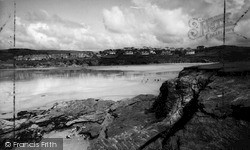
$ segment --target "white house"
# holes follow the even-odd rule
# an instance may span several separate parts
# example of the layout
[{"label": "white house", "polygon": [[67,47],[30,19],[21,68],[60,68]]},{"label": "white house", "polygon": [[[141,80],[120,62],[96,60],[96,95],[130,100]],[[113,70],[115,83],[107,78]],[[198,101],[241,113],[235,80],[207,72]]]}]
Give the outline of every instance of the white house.
[{"label": "white house", "polygon": [[123,53],[126,55],[133,55],[134,53],[135,52],[131,51],[128,50]]},{"label": "white house", "polygon": [[195,53],[195,51],[194,50],[190,50],[186,52],[186,55],[194,55]]}]

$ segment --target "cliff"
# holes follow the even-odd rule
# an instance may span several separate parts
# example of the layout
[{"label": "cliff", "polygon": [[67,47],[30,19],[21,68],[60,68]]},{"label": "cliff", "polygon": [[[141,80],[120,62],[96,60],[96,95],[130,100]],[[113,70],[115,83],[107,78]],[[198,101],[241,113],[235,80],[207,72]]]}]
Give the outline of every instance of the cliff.
[{"label": "cliff", "polygon": [[[250,112],[250,88],[249,68],[244,64],[227,64],[223,67],[219,64],[214,65],[190,67],[180,72],[178,78],[164,82],[160,89],[160,94],[156,97],[152,95],[140,95],[132,99],[115,102],[111,101],[105,101],[94,99],[57,103],[49,109],[43,110],[24,111],[18,113],[16,132],[16,139],[21,141],[29,139],[39,141],[43,136],[46,133],[56,130],[72,129],[77,135],[81,135],[89,139],[90,143],[89,150],[96,150],[100,149],[113,150],[142,150],[193,149],[249,149],[250,143],[250,118],[248,115]],[[0,138],[2,144],[12,136],[12,119],[5,119],[0,121],[1,125]],[[70,134],[67,138],[71,138]]]}]

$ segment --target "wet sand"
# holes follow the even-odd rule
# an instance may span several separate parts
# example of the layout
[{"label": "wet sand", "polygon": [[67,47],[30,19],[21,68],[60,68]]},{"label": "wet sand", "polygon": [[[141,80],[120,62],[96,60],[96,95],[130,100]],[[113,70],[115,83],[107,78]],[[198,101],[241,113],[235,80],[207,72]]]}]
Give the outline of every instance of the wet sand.
[{"label": "wet sand", "polygon": [[[123,66],[105,66],[87,67],[95,71],[87,71],[74,69],[56,70],[54,67],[52,72],[32,71],[25,74],[20,74],[22,80],[17,80],[16,85],[16,108],[17,112],[22,110],[33,109],[38,107],[47,106],[59,101],[65,101],[92,98],[97,98],[107,100],[119,100],[133,97],[140,94],[149,94],[158,95],[161,84],[168,79],[175,78],[183,68],[198,64],[188,63],[181,64],[161,64],[145,65]],[[12,94],[13,84],[11,80],[0,80],[0,113],[7,113],[12,111],[13,107],[13,96]],[[0,114],[1,116],[9,114]],[[117,72],[113,70],[121,70]]]}]

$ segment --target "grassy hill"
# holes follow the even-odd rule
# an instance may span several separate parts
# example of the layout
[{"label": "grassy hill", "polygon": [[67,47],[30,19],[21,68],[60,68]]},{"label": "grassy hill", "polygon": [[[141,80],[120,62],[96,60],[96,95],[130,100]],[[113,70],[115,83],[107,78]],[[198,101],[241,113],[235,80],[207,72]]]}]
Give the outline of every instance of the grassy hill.
[{"label": "grassy hill", "polygon": [[216,58],[220,60],[223,59],[223,60],[228,62],[239,61],[250,61],[250,47],[246,47],[228,46],[218,46],[214,47],[209,47],[202,50],[197,51],[196,57],[202,57],[210,59]]},{"label": "grassy hill", "polygon": [[6,49],[0,50],[0,60],[2,61],[6,61],[12,59],[13,59],[14,56],[25,55],[43,54],[60,54],[58,53],[62,54],[67,53],[78,52],[80,51],[74,51],[70,50],[72,51],[66,50],[40,50],[24,49],[20,49],[16,48],[18,49]]},{"label": "grassy hill", "polygon": [[[114,57],[104,57],[98,58],[93,52],[93,57],[88,60],[81,59],[69,60],[68,59],[62,60],[52,60],[36,61],[38,62],[32,61],[25,61],[27,62],[20,61],[16,63],[20,65],[20,67],[29,66],[30,62],[32,64],[31,66],[41,65],[42,66],[52,66],[60,64],[70,65],[75,64],[82,65],[86,64],[91,65],[124,65],[139,64],[162,63],[169,63],[192,62],[217,62],[221,61],[228,62],[250,61],[250,47],[225,46],[217,46],[213,47],[210,47],[203,49],[196,50],[196,55],[173,54],[175,55],[163,55],[157,54],[153,55],[141,55],[137,54],[133,55],[125,55],[121,54]],[[3,66],[11,64],[14,56],[24,55],[45,54],[58,54],[79,52],[80,51],[58,50],[43,50],[21,49],[7,49],[3,50],[0,50],[0,64]]]}]

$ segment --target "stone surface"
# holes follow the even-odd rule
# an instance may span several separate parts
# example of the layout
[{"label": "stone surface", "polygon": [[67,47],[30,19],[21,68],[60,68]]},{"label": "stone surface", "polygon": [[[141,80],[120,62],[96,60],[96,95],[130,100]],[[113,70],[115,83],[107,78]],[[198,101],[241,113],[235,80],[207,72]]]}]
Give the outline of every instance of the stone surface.
[{"label": "stone surface", "polygon": [[[249,131],[250,131],[249,115],[250,107],[249,109],[250,79],[248,75],[240,76],[222,76],[213,70],[208,71],[206,70],[190,70],[188,69],[181,72],[179,78],[181,80],[187,78],[193,79],[194,81],[198,81],[198,87],[199,91],[197,97],[197,109],[192,117],[184,124],[183,124],[169,136],[169,132],[167,132],[161,148],[162,150],[173,149],[181,149],[185,150],[190,149],[190,150],[197,149],[197,150],[204,149],[250,149]],[[181,119],[186,116],[182,114]],[[185,80],[190,83],[191,80]],[[172,129],[177,127],[173,125]],[[175,125],[179,123],[178,120]],[[208,82],[204,84],[207,80]]]},{"label": "stone surface", "polygon": [[[149,109],[156,98],[156,97],[149,95],[141,95],[132,99],[124,101],[121,101],[112,106],[109,113],[113,115],[113,121],[108,124],[107,128],[105,128],[105,136],[97,138],[91,142],[91,146],[88,148],[93,150],[98,149],[105,149],[109,150],[114,149],[119,149],[123,150],[130,149],[134,149],[138,148],[143,144],[149,139],[157,134],[158,130],[157,126],[150,126],[157,121],[154,114],[150,113],[146,114],[145,110]],[[156,143],[151,146],[153,150],[160,145],[160,142]]]},{"label": "stone surface", "polygon": [[[126,101],[121,104],[117,103],[111,107],[112,111],[114,118],[112,122],[107,126],[106,137],[99,137],[91,142],[89,150],[102,149],[108,150],[111,149],[123,150],[132,149],[144,150],[156,149],[160,150],[179,149],[187,150],[188,149],[228,149],[232,148],[237,149],[249,149],[250,142],[249,137],[250,136],[249,109],[250,80],[248,75],[240,76],[237,74],[228,76],[225,73],[221,74],[217,68],[205,68],[200,69],[195,67],[185,69],[180,73],[178,78],[164,82],[160,89],[159,95],[152,104],[152,107],[145,107],[139,102]],[[149,115],[155,114],[155,118]],[[140,108],[144,107],[144,111]]]},{"label": "stone surface", "polygon": [[[37,110],[23,111],[18,113],[17,116],[15,131],[16,134],[15,139],[17,141],[37,141],[41,140],[43,134],[55,130],[70,128],[76,124],[81,124],[80,126],[84,127],[87,129],[84,133],[92,137],[96,137],[99,135],[101,128],[101,124],[104,120],[108,110],[114,102],[112,101],[105,101],[97,99],[89,99],[85,100],[79,100],[66,102],[56,103],[50,108],[46,110]],[[1,119],[0,122],[0,146],[3,146],[3,144],[6,140],[13,139],[13,122],[11,119],[7,120]],[[99,124],[95,126],[91,126],[95,124]]]}]

